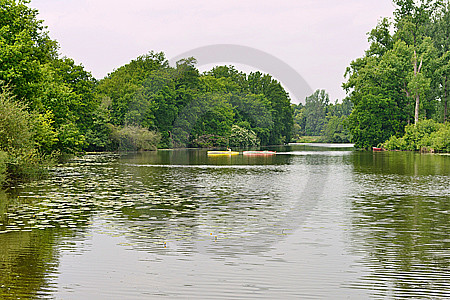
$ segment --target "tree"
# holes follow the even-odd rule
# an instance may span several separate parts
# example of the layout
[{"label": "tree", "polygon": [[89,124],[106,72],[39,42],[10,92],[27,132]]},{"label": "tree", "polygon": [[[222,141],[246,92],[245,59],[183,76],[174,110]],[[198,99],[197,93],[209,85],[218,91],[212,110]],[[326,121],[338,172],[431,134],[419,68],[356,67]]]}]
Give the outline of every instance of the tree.
[{"label": "tree", "polygon": [[259,72],[255,72],[248,75],[248,84],[250,93],[255,94],[261,94],[265,96],[270,103],[273,123],[273,127],[270,133],[269,144],[276,144],[287,143],[290,141],[291,137],[293,122],[293,112],[291,108],[289,96],[280,83],[267,74],[265,75]]},{"label": "tree", "polygon": [[337,117],[339,116],[332,116],[328,118],[327,122],[324,127],[323,131],[324,141],[334,143],[346,143],[350,142],[350,136],[348,131],[344,127],[346,120],[346,116]]},{"label": "tree", "polygon": [[131,120],[135,124],[135,120],[141,118],[140,115],[136,117],[133,111],[142,114],[141,109],[146,106],[139,97],[143,86],[147,79],[151,76],[154,71],[161,70],[169,68],[167,60],[162,52],[156,53],[152,51],[147,54],[140,56],[134,60],[111,73],[107,77],[100,81],[96,89],[95,94],[97,99],[101,99],[107,96],[111,101],[110,105],[111,121],[113,125],[124,125]]},{"label": "tree", "polygon": [[17,100],[26,101],[31,109],[40,107],[36,94],[43,76],[43,71],[42,66],[50,62],[57,57],[57,43],[49,38],[42,21],[37,19],[37,10],[29,8],[27,5],[30,1],[26,0],[1,0],[0,5],[0,62],[0,80],[8,84],[11,88]]},{"label": "tree", "polygon": [[[414,116],[414,123],[418,122],[419,118],[420,100],[422,94],[422,98],[429,87],[431,80],[424,75],[421,71],[424,61],[430,55],[423,55],[427,51],[432,51],[429,39],[424,42],[426,28],[434,11],[440,6],[440,1],[423,0],[416,2],[413,0],[393,0],[397,7],[394,13],[397,31],[396,38],[405,42],[411,48],[413,53],[412,60],[413,73],[410,80],[408,87],[410,95],[414,98],[415,105]],[[417,53],[422,47],[421,55]],[[423,48],[427,48],[425,51]]]},{"label": "tree", "polygon": [[[437,16],[436,11],[441,10],[440,1],[426,1],[398,0],[393,2],[398,6],[395,12],[395,31],[392,36],[389,32],[389,23],[385,18],[369,34],[370,47],[365,56],[352,62],[346,72],[347,82],[343,84],[354,107],[348,123],[349,128],[357,145],[373,146],[379,143],[379,139],[372,133],[377,132],[382,136],[391,135],[403,135],[405,126],[412,122],[417,123],[420,118],[429,118],[435,116],[437,104],[444,93],[441,92],[442,78],[439,74],[439,66],[445,66],[442,55],[437,50],[433,36],[427,38],[426,31],[431,32],[431,17]],[[367,120],[385,120],[380,132],[376,127],[374,123]],[[386,120],[385,112],[381,111],[381,107],[390,108],[390,120]],[[355,133],[359,129],[364,131],[367,135]],[[363,119],[364,114],[373,116]],[[445,67],[443,67],[441,73],[445,75]],[[363,126],[375,126],[375,128],[367,128]]]},{"label": "tree", "polygon": [[306,98],[305,108],[306,120],[305,129],[306,135],[312,135],[310,136],[320,135],[322,131],[324,125],[326,121],[325,119],[327,112],[327,108],[329,104],[329,97],[325,90],[316,90],[312,95]]},{"label": "tree", "polygon": [[434,83],[432,86],[435,90],[436,95],[440,100],[442,115],[440,119],[446,122],[448,115],[448,95],[450,76],[450,41],[448,37],[450,36],[450,3],[442,3],[441,9],[436,11],[432,18],[431,22],[426,29],[426,34],[431,37],[434,43],[434,46],[437,52],[438,60],[437,64],[439,69],[435,73]]}]

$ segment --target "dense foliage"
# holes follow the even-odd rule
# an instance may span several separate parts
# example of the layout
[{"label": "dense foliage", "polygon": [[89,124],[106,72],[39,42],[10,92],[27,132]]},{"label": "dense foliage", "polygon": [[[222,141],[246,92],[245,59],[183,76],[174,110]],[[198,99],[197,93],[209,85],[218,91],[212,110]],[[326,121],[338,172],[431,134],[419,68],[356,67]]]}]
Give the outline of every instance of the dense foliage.
[{"label": "dense foliage", "polygon": [[378,145],[393,136],[402,136],[405,132],[405,126],[409,124],[416,124],[422,119],[433,119],[439,122],[445,122],[448,118],[448,92],[450,69],[450,44],[449,40],[450,28],[450,21],[449,2],[425,0],[418,1],[408,0],[393,0],[396,7],[393,22],[386,18],[381,20],[377,26],[369,34],[370,47],[366,52],[364,57],[354,60],[346,71],[347,81],[343,85],[349,95],[350,99],[354,106],[351,114],[348,119],[348,128],[357,147],[364,148]]},{"label": "dense foliage", "polygon": [[342,143],[349,142],[351,137],[345,126],[347,118],[352,109],[352,104],[347,97],[339,104],[337,100],[334,104],[329,102],[329,97],[325,90],[316,90],[312,95],[306,98],[305,104],[293,105],[294,111],[294,117],[293,138],[297,141],[311,141],[308,139],[304,140],[303,136],[316,137],[315,141],[337,143]]},{"label": "dense foliage", "polygon": [[450,123],[442,124],[432,120],[423,120],[414,125],[408,125],[405,129],[405,136],[398,138],[393,136],[383,144],[383,148],[390,150],[407,150],[412,151],[435,152],[450,152]]},{"label": "dense foliage", "polygon": [[[99,120],[103,120],[103,127],[109,123],[115,126],[140,126],[157,132],[162,136],[158,147],[216,147],[279,144],[289,142],[292,128],[292,111],[288,95],[281,85],[269,75],[264,75],[258,72],[247,75],[229,66],[219,66],[201,75],[195,67],[195,59],[190,58],[179,61],[175,68],[170,67],[163,53],[151,53],[141,56],[110,74],[98,83],[95,96],[101,104],[96,112]],[[88,141],[93,149],[101,149],[107,137],[100,137],[97,129],[97,135]],[[107,130],[103,130],[104,135],[108,135]]]},{"label": "dense foliage", "polygon": [[19,179],[29,179],[41,177],[43,170],[44,169],[40,167],[46,164],[48,160],[39,150],[42,140],[39,136],[45,127],[45,121],[41,118],[37,118],[31,113],[27,111],[27,106],[14,100],[14,97],[7,88],[3,88],[0,92],[0,186],[12,180]]}]

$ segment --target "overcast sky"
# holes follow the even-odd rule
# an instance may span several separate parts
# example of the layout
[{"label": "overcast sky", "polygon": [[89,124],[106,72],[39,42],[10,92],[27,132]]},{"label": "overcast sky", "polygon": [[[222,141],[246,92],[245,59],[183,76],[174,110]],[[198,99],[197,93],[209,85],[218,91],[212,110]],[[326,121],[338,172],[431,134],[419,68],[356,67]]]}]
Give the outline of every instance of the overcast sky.
[{"label": "overcast sky", "polygon": [[[168,59],[198,47],[217,44],[233,44],[251,47],[263,51],[280,59],[292,67],[303,77],[313,90],[324,89],[329,92],[331,100],[340,99],[346,96],[341,87],[344,71],[352,60],[363,55],[368,46],[367,35],[381,17],[391,17],[394,7],[391,0],[281,0],[275,1],[253,0],[127,0],[32,0],[31,5],[39,10],[39,18],[44,20],[52,39],[59,41],[61,54],[69,57],[80,63],[99,80],[114,70],[140,55],[144,54],[151,50],[165,52]],[[211,66],[203,66],[202,71]]]}]

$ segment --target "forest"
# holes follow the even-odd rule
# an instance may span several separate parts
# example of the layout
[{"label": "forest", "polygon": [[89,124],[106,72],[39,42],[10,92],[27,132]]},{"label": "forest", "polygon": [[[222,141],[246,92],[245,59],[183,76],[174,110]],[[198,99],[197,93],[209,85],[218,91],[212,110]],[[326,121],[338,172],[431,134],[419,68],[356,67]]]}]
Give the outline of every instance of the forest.
[{"label": "forest", "polygon": [[131,151],[181,147],[234,147],[245,148],[281,144],[303,140],[304,136],[319,136],[321,142],[353,142],[357,148],[365,149],[382,144],[385,149],[450,151],[448,112],[448,99],[450,75],[450,14],[448,1],[429,1],[395,0],[396,9],[393,19],[383,18],[368,34],[370,46],[363,57],[355,59],[346,70],[343,86],[348,96],[341,101],[331,102],[325,90],[317,90],[298,105],[291,104],[291,99],[280,83],[270,75],[257,72],[246,74],[230,66],[217,66],[201,74],[197,68],[195,58],[184,58],[171,67],[163,52],[148,52],[119,67],[102,79],[97,79],[80,64],[60,54],[58,42],[51,39],[36,9],[30,8],[28,0],[1,0],[0,6],[0,183],[40,177],[52,162],[87,151]]}]

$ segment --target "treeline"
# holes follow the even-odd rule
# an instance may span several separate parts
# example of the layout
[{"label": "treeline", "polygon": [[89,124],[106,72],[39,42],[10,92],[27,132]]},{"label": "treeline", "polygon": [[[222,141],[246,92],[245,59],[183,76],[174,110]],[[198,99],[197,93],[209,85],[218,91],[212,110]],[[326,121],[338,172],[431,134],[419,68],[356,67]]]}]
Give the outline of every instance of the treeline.
[{"label": "treeline", "polygon": [[246,74],[227,66],[217,67],[201,75],[195,65],[195,58],[189,58],[179,61],[175,67],[170,67],[163,53],[150,52],[117,69],[101,80],[96,80],[82,65],[78,65],[71,59],[58,54],[58,43],[50,38],[41,20],[37,18],[38,12],[28,6],[29,0],[1,0],[0,6],[0,182],[41,176],[42,166],[62,157],[86,151],[144,150],[174,147],[248,147],[262,145],[288,143],[291,139],[293,117],[289,96],[279,83],[269,75],[257,72]]},{"label": "treeline", "polygon": [[181,59],[174,68],[169,66],[163,53],[150,52],[117,69],[99,82],[95,90],[95,98],[99,105],[99,109],[95,111],[94,128],[88,135],[88,150],[112,150],[110,135],[111,129],[124,126],[135,126],[148,129],[158,133],[161,139],[158,144],[158,148],[185,147],[246,147],[262,145],[286,143],[290,141],[292,126],[292,111],[288,94],[279,83],[270,76],[255,72],[247,75],[230,66],[220,66],[202,74],[195,68],[195,58]]},{"label": "treeline", "polygon": [[305,104],[293,105],[294,111],[293,141],[310,141],[305,139],[304,136],[311,137],[319,137],[312,141],[336,143],[345,143],[350,142],[351,136],[346,127],[347,118],[350,114],[352,109],[352,104],[347,97],[340,103],[336,100],[335,104],[330,102],[328,93],[324,90],[316,90],[313,94],[305,99]]},{"label": "treeline", "polygon": [[[443,130],[437,135],[449,133],[440,126],[429,124],[444,123],[450,119],[448,115],[450,70],[450,1],[412,0],[393,0],[396,7],[393,20],[386,18],[382,19],[375,28],[370,31],[369,38],[370,46],[364,56],[353,61],[347,69],[346,74],[347,81],[343,85],[353,106],[352,112],[348,118],[347,127],[357,148],[367,148],[379,145],[392,137],[390,144],[393,148],[412,149],[418,145],[402,145],[411,140],[408,136],[416,126],[436,131]],[[448,145],[450,141],[448,135],[443,137]],[[424,119],[433,121],[420,124]],[[394,140],[401,144],[394,147]],[[428,146],[434,143],[424,141]],[[444,149],[449,146],[440,146]],[[441,143],[436,140],[436,145]]]}]

